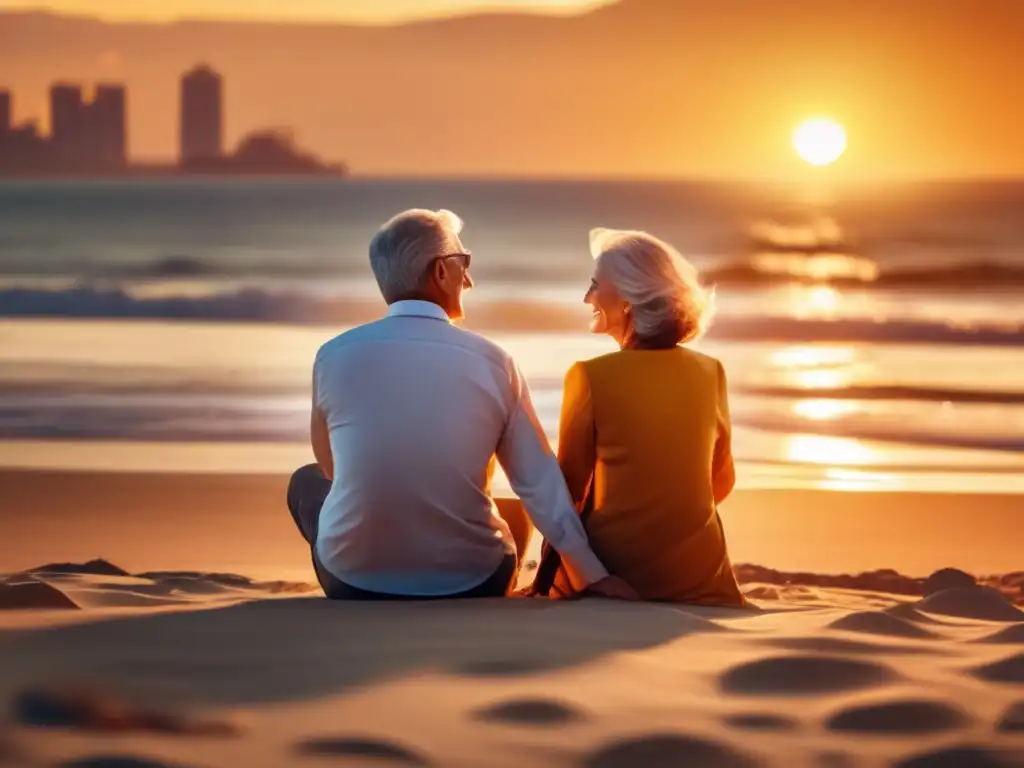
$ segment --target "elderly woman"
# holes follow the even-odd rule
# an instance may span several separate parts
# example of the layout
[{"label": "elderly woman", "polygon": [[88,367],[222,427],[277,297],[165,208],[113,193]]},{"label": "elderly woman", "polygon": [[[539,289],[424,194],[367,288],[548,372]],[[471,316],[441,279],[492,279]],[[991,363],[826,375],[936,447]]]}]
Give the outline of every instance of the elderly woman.
[{"label": "elderly woman", "polygon": [[[680,345],[699,337],[712,314],[713,294],[701,286],[694,268],[668,244],[643,232],[596,230],[591,233],[591,250],[596,262],[593,279],[584,299],[593,309],[590,331],[611,336],[621,350],[573,365],[566,378],[557,456],[574,500],[583,515],[592,548],[611,573],[622,578],[645,600],[739,606],[745,603],[733,573],[717,508],[733,489],[735,476],[730,447],[730,425],[725,372],[720,361]],[[533,592],[553,596],[571,596],[569,576],[553,551],[545,551]]]}]

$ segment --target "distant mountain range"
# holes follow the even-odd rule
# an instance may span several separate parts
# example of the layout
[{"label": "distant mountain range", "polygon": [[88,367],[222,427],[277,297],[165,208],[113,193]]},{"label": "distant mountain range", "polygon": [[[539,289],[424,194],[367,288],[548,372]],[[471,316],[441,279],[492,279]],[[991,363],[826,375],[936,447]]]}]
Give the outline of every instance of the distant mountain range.
[{"label": "distant mountain range", "polygon": [[177,77],[197,61],[210,62],[227,77],[228,133],[235,138],[254,126],[291,126],[305,144],[328,158],[348,160],[356,173],[568,175],[768,175],[789,173],[796,167],[785,146],[792,122],[806,113],[829,112],[846,121],[852,137],[849,167],[865,173],[1024,174],[1024,1],[1006,0],[627,0],[578,16],[482,15],[388,27],[224,22],[112,23],[40,13],[0,13],[0,86],[15,90],[18,117],[44,116],[47,84],[56,78],[124,80],[130,88],[130,144],[136,158],[167,158],[175,152]]}]

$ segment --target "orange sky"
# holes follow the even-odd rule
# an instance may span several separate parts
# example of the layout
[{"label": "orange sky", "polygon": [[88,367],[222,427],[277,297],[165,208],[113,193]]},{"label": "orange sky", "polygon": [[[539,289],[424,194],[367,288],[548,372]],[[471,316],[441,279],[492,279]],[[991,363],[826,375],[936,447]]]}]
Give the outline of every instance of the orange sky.
[{"label": "orange sky", "polygon": [[[622,0],[570,18],[529,17],[456,19],[434,24],[376,28],[307,24],[114,24],[35,17],[7,18],[0,48],[0,86],[14,90],[16,118],[47,121],[46,91],[53,79],[120,80],[129,86],[129,147],[134,158],[170,160],[177,151],[177,81],[183,70],[206,60],[226,76],[226,136],[233,147],[248,130],[268,126],[293,127],[301,143],[331,160],[346,160],[357,173],[372,175],[663,176],[772,178],[786,182],[809,171],[790,148],[791,131],[802,118],[831,115],[848,128],[848,154],[827,174],[835,179],[1024,176],[1024,0]],[[56,0],[62,9],[100,10],[138,17],[159,8],[162,16],[213,9],[301,15],[331,8],[337,21],[382,20],[397,14],[483,7],[467,0]]]},{"label": "orange sky", "polygon": [[495,8],[565,12],[605,3],[611,0],[41,0],[0,0],[0,9],[36,9],[43,7],[54,12],[81,15],[90,15],[112,20],[163,20],[189,18],[308,20],[312,19],[366,23],[392,22],[412,18],[434,17]]}]

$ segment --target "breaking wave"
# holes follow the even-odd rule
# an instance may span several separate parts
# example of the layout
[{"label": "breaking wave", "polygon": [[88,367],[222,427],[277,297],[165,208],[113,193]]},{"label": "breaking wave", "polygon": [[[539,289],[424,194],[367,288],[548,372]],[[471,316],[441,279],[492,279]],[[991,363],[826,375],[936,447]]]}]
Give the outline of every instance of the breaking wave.
[{"label": "breaking wave", "polygon": [[[286,288],[248,287],[200,291],[140,293],[126,286],[83,285],[59,288],[9,286],[0,290],[0,316],[10,318],[51,318],[164,320],[304,324],[344,324],[364,322],[380,316],[381,301],[368,295],[328,295],[321,291]],[[865,341],[879,343],[918,342],[1004,346],[1024,346],[1024,328],[1011,324],[984,324],[966,325],[919,320],[858,318],[836,319],[803,319],[781,316],[753,318],[721,315],[708,336],[716,340],[827,341]],[[581,307],[556,301],[505,297],[473,298],[471,326],[483,330],[552,331],[576,332],[582,328]]]}]

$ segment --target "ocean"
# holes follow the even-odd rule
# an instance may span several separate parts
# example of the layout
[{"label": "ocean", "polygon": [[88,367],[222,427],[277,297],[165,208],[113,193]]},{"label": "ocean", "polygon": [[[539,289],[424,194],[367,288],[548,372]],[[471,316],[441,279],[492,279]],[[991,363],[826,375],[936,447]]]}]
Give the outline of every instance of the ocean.
[{"label": "ocean", "polygon": [[[555,440],[562,376],[573,361],[612,350],[609,340],[586,334],[588,312],[581,302],[592,271],[586,233],[595,226],[645,229],[675,244],[717,288],[715,325],[697,347],[722,359],[729,377],[741,487],[817,487],[853,490],[1024,491],[1024,183],[941,183],[840,189],[696,182],[384,181],[237,181],[0,182],[0,465],[103,468],[282,469],[306,455],[311,361],[319,344],[347,327],[380,315],[382,307],[368,266],[367,243],[381,222],[406,207],[450,208],[464,218],[477,288],[467,296],[468,325],[512,350],[529,380],[544,427]],[[180,463],[188,450],[203,458]]]}]

